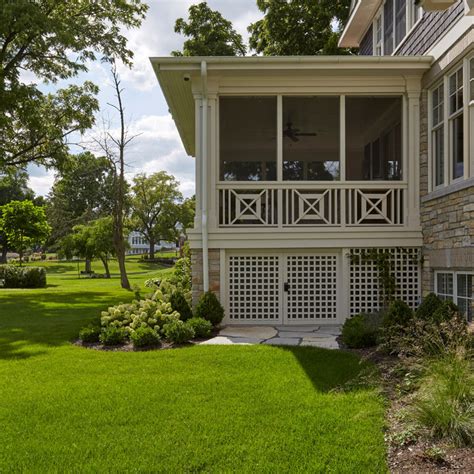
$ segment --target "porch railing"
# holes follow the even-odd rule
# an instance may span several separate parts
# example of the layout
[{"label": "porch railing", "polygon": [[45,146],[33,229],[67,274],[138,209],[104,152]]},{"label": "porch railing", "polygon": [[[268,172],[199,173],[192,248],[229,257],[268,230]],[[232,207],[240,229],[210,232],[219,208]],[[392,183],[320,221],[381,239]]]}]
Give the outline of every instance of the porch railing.
[{"label": "porch railing", "polygon": [[389,182],[385,183],[365,182],[319,184],[253,183],[239,184],[230,182],[218,184],[219,227],[291,227],[314,226],[346,227],[361,226],[404,226],[406,214],[405,206],[407,186],[404,182]]}]

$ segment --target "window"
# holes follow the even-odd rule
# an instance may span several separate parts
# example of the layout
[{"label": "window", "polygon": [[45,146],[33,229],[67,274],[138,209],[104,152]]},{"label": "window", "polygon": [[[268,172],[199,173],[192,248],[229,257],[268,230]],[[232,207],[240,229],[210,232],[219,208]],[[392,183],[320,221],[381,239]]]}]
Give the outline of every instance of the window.
[{"label": "window", "polygon": [[450,151],[452,166],[452,175],[453,179],[461,178],[464,174],[464,128],[463,124],[464,120],[463,107],[463,68],[461,68],[449,77],[449,129]]},{"label": "window", "polygon": [[387,0],[384,5],[383,9],[384,21],[384,54],[391,55],[394,50],[394,0]]},{"label": "window", "polygon": [[401,124],[402,100],[398,97],[346,97],[346,180],[402,180],[402,147]]},{"label": "window", "polygon": [[474,101],[474,58],[473,58],[471,59],[470,60],[470,101]]},{"label": "window", "polygon": [[466,316],[467,320],[471,322],[473,318],[474,296],[473,286],[474,282],[474,274],[461,272],[437,272],[435,280],[435,292],[441,299],[446,300],[448,299],[454,302],[462,313]]},{"label": "window", "polygon": [[407,28],[407,11],[406,0],[395,0],[395,48],[399,45],[405,36]]},{"label": "window", "polygon": [[308,180],[329,181],[339,179],[339,155],[340,101],[339,97],[283,97],[283,180]]},{"label": "window", "polygon": [[442,84],[432,92],[432,129],[431,134],[434,169],[434,180],[435,186],[441,186],[444,182],[444,93],[443,84]]},{"label": "window", "polygon": [[220,179],[227,181],[272,181],[276,179],[277,141],[276,137],[277,129],[277,102],[276,97],[221,97],[219,104],[220,126]]},{"label": "window", "polygon": [[375,20],[373,28],[374,34],[374,45],[373,50],[375,56],[379,56],[383,55],[383,16],[381,12]]}]

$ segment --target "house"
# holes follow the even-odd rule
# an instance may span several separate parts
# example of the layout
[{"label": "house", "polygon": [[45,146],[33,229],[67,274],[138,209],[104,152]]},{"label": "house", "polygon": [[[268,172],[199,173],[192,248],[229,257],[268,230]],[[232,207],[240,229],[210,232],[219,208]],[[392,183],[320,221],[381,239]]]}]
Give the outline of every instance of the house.
[{"label": "house", "polygon": [[360,48],[358,56],[268,57],[204,57],[150,58],[187,153],[196,158],[196,217],[193,229],[188,231],[192,255],[193,299],[208,288],[217,294],[225,308],[227,324],[340,324],[350,315],[379,309],[388,285],[383,279],[384,268],[396,276],[395,295],[415,309],[423,294],[433,290],[456,301],[466,312],[472,311],[474,210],[473,94],[474,82],[473,13],[470,2],[424,1],[422,9],[413,1],[391,0],[353,1],[351,16],[340,41],[342,46]]},{"label": "house", "polygon": [[[141,233],[137,231],[132,231],[128,236],[128,244],[127,255],[139,255],[148,254],[150,247],[148,240]],[[176,244],[173,242],[160,241],[159,243],[155,244],[155,252],[160,252],[160,250],[164,248],[168,250],[176,250]]]}]

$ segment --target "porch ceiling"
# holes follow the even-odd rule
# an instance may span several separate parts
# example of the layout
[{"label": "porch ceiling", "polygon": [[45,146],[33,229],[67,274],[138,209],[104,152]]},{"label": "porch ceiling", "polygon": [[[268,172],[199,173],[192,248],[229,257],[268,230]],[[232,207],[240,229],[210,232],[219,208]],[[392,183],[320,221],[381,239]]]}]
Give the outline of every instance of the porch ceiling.
[{"label": "porch ceiling", "polygon": [[330,77],[339,76],[374,77],[416,75],[420,76],[430,68],[433,58],[428,56],[412,57],[373,57],[351,56],[294,56],[289,57],[151,57],[151,62],[187,153],[191,156],[195,156],[195,104],[193,94],[193,86],[199,89],[201,62],[206,61],[209,79],[217,77],[257,77],[266,78],[278,75],[305,77],[316,74],[320,77],[328,76],[328,84]]}]

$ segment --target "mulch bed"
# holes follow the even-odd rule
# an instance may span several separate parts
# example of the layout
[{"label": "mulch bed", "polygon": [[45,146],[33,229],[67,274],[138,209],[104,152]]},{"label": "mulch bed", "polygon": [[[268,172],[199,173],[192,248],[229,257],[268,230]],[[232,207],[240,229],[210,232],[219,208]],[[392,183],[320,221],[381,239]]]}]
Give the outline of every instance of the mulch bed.
[{"label": "mulch bed", "polygon": [[409,407],[410,395],[406,394],[401,395],[397,389],[402,379],[395,374],[395,369],[400,362],[398,358],[393,356],[388,356],[375,350],[347,350],[357,354],[363,358],[369,360],[377,365],[382,379],[382,391],[388,402],[386,420],[387,424],[385,437],[388,448],[388,465],[391,473],[474,473],[474,448],[459,448],[444,442],[436,442],[421,433],[416,433],[410,429],[407,423],[403,421],[403,413]]}]

